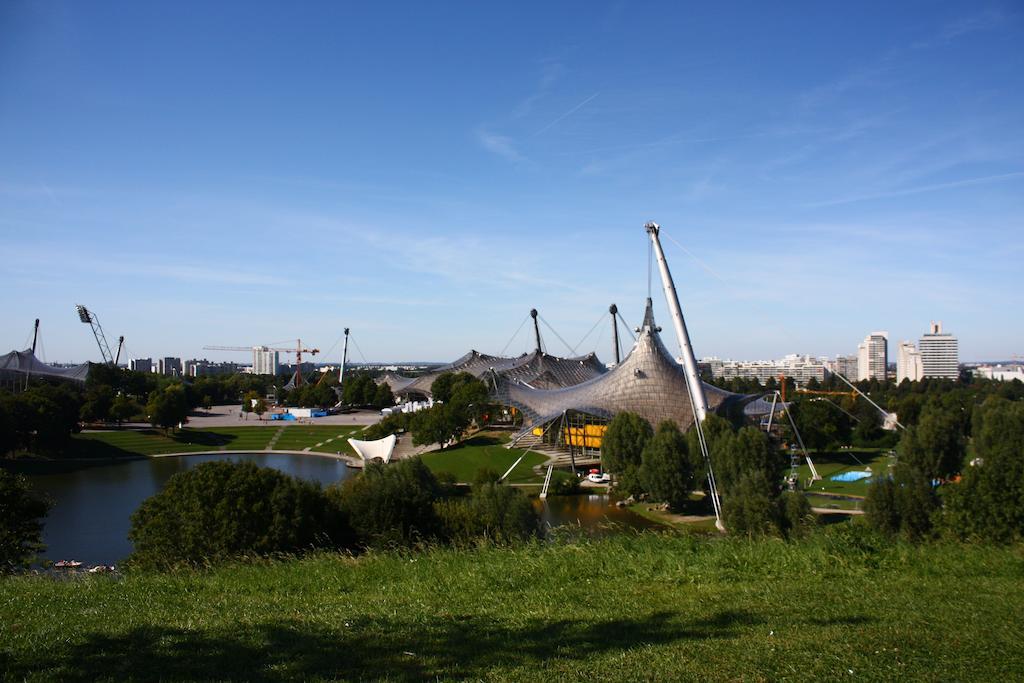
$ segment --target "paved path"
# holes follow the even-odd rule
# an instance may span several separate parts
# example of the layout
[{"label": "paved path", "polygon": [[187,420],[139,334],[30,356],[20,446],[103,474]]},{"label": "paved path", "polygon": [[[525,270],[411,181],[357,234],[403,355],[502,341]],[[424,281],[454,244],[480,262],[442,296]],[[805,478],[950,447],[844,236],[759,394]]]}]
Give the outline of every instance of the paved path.
[{"label": "paved path", "polygon": [[[279,428],[282,422],[265,419],[261,420],[254,414],[243,414],[239,404],[214,406],[208,411],[201,408],[189,415],[187,427],[197,429],[217,427],[251,426],[256,427]],[[366,426],[378,423],[381,417],[378,411],[365,410],[344,414],[330,415],[318,418],[304,418],[302,422],[289,420],[285,425],[296,425],[300,424],[338,426]],[[124,423],[124,428],[152,428],[148,423]]]}]

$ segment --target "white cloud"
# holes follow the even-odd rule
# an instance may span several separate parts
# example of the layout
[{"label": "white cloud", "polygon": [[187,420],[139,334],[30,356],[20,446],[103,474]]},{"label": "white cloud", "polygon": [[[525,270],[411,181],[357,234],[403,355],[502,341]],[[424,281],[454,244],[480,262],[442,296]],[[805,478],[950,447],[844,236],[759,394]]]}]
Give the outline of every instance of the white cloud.
[{"label": "white cloud", "polygon": [[526,159],[518,150],[514,142],[510,137],[490,132],[483,128],[479,128],[476,132],[478,141],[484,149],[505,159],[514,162],[520,162]]}]

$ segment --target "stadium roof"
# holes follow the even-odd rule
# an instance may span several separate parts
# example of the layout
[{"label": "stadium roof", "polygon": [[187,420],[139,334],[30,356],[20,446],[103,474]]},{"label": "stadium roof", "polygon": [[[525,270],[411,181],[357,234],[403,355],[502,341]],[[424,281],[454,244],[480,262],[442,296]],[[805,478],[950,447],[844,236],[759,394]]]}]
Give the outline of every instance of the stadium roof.
[{"label": "stadium roof", "polygon": [[0,357],[0,374],[15,373],[23,375],[28,374],[32,376],[54,378],[84,383],[89,373],[89,363],[68,367],[57,367],[44,363],[37,358],[31,350],[26,349],[25,351],[12,351]]},{"label": "stadium roof", "polygon": [[[547,423],[568,411],[575,411],[609,419],[619,412],[628,411],[639,414],[654,426],[666,419],[674,420],[683,431],[693,425],[694,413],[687,388],[684,370],[664,345],[653,319],[652,304],[648,298],[644,321],[635,344],[627,357],[612,369],[587,381],[563,388],[545,389],[532,386],[507,374],[497,373],[495,394],[498,400],[523,411],[525,428]],[[703,383],[709,409],[720,413],[729,405],[747,398]]]},{"label": "stadium roof", "polygon": [[492,371],[498,375],[530,387],[546,389],[568,387],[597,377],[608,371],[594,353],[574,358],[564,358],[551,355],[536,350],[514,358],[488,355],[472,350],[459,359],[419,377],[409,378],[393,373],[386,374],[378,381],[387,384],[396,395],[418,394],[431,397],[431,386],[439,375],[449,372],[466,372],[479,378]]}]

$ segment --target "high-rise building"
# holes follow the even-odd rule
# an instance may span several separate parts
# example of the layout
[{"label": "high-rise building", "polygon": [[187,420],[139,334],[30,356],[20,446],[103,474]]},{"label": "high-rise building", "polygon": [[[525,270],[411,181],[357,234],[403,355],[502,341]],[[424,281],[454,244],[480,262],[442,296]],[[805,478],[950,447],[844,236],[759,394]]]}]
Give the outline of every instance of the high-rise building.
[{"label": "high-rise building", "polygon": [[829,372],[837,373],[851,381],[855,381],[859,375],[858,360],[858,355],[837,355],[834,361],[830,361],[826,364]]},{"label": "high-rise building", "polygon": [[253,374],[260,375],[277,375],[279,368],[279,355],[277,351],[273,351],[265,347],[253,347]]},{"label": "high-rise building", "polygon": [[180,377],[182,374],[182,364],[180,358],[172,357],[159,358],[157,364],[157,372],[162,375],[169,376],[176,376]]},{"label": "high-rise building", "polygon": [[956,379],[959,377],[959,360],[958,339],[950,333],[943,333],[941,320],[937,323],[932,321],[929,333],[922,336],[919,343],[923,367],[923,377],[930,377]]},{"label": "high-rise building", "polygon": [[138,358],[129,360],[129,369],[132,371],[150,373],[153,371],[153,363],[151,358]]},{"label": "high-rise building", "polygon": [[903,341],[898,345],[897,366],[897,375],[896,380],[898,384],[905,379],[912,381],[920,381],[923,377],[923,368],[921,352],[915,346],[911,341]]},{"label": "high-rise building", "polygon": [[872,332],[858,347],[858,380],[885,379],[888,365],[887,344],[888,333],[884,331]]}]

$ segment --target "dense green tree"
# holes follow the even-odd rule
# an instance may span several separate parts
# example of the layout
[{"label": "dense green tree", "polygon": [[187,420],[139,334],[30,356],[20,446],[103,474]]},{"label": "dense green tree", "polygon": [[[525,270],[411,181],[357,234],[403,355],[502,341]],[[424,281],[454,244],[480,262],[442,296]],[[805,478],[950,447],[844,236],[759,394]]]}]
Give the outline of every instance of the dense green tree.
[{"label": "dense green tree", "polygon": [[387,408],[395,405],[395,399],[390,387],[386,383],[382,383],[376,387],[373,403],[374,407],[379,408]]},{"label": "dense green tree", "polygon": [[114,390],[108,385],[97,385],[86,391],[83,403],[79,412],[80,419],[87,422],[98,422],[110,419],[110,413],[114,397]]},{"label": "dense green tree", "polygon": [[668,503],[670,508],[678,510],[686,505],[693,487],[693,475],[688,452],[687,440],[673,421],[667,420],[659,424],[657,430],[642,451],[639,473],[640,482],[644,488],[654,499]]},{"label": "dense green tree", "polygon": [[12,571],[30,562],[44,547],[41,541],[43,525],[43,521],[52,503],[48,500],[34,495],[26,478],[0,469],[0,573]]},{"label": "dense green tree", "polygon": [[356,534],[358,542],[364,546],[408,545],[434,538],[442,529],[434,507],[443,492],[440,483],[418,457],[386,465],[376,462],[368,463],[362,473],[328,489],[328,493],[345,515]]},{"label": "dense green tree", "polygon": [[713,462],[718,488],[724,497],[732,494],[745,473],[760,473],[765,481],[769,483],[771,495],[775,496],[781,488],[783,475],[787,462],[785,454],[772,446],[764,432],[752,426],[746,426],[735,433],[725,434],[716,439],[713,454]]},{"label": "dense green tree", "polygon": [[194,468],[174,475],[160,492],[146,500],[132,515],[129,537],[135,546],[130,563],[143,567],[165,567],[180,564],[194,564],[242,555],[298,552],[314,547],[337,547],[350,542],[351,537],[344,518],[318,485],[291,477],[273,469],[260,467],[248,462],[215,461],[201,464]]},{"label": "dense green tree", "polygon": [[126,394],[121,394],[113,399],[110,409],[110,418],[120,424],[133,418],[143,412],[142,407],[135,401]]},{"label": "dense green tree", "polygon": [[190,411],[184,388],[179,384],[171,384],[163,389],[155,391],[151,395],[146,407],[150,423],[155,426],[171,429],[184,422]]},{"label": "dense green tree", "polygon": [[964,468],[962,482],[949,487],[945,515],[948,528],[957,536],[967,539],[973,538],[1001,543],[1017,542],[1024,539],[1024,441],[1024,403],[994,396],[987,399],[975,412],[973,420],[973,436],[968,452],[970,465]]},{"label": "dense green tree", "polygon": [[450,372],[446,372],[439,375],[433,382],[431,386],[431,395],[435,401],[448,402],[456,392],[460,385],[480,381],[472,375],[465,372],[454,373]]},{"label": "dense green tree", "polygon": [[[803,398],[792,403],[790,409],[805,446],[811,449],[826,449],[837,444],[848,443],[851,431],[850,418],[834,404],[824,398]],[[795,439],[795,435],[790,435],[790,439]]]},{"label": "dense green tree", "polygon": [[881,427],[881,417],[878,410],[865,401],[860,401],[855,405],[854,414],[858,420],[855,425],[852,432],[852,441],[853,445],[864,447],[874,447],[883,435]]},{"label": "dense green tree", "polygon": [[652,427],[647,421],[635,413],[626,411],[616,414],[608,424],[602,437],[601,454],[601,462],[606,471],[617,474],[621,474],[632,468],[638,468],[641,463],[641,455],[653,435]]},{"label": "dense green tree", "polygon": [[414,413],[408,426],[412,432],[414,445],[422,445],[439,444],[443,448],[450,442],[456,440],[462,433],[463,422],[458,419],[457,414],[449,405],[437,404],[432,407]]},{"label": "dense green tree", "polygon": [[961,430],[961,422],[940,406],[930,403],[922,412],[918,424],[908,427],[902,434],[898,447],[898,451],[900,462],[917,470],[930,479],[947,478],[960,471],[965,453],[965,440]]},{"label": "dense green tree", "polygon": [[878,474],[868,489],[864,504],[866,522],[877,530],[889,535],[899,534],[910,540],[918,540],[931,534],[933,517],[938,507],[938,500],[928,477],[913,467],[900,462],[893,470],[892,475]]},{"label": "dense green tree", "polygon": [[[731,423],[721,416],[714,413],[709,413],[701,425],[712,461],[717,463],[717,454],[725,442],[733,433],[733,428]],[[695,484],[707,489],[707,466],[700,445],[699,435],[696,428],[691,428],[687,433],[689,457]]]}]

